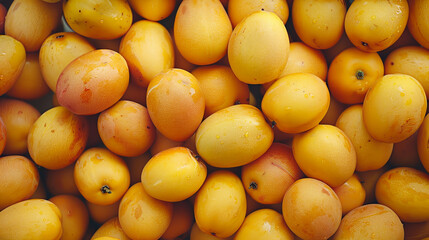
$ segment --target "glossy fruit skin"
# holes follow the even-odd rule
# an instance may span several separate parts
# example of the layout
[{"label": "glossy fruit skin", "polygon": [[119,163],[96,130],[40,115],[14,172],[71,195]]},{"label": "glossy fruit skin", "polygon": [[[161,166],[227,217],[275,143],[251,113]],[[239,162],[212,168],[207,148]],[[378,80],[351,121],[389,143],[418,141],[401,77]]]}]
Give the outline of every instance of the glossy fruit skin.
[{"label": "glossy fruit skin", "polygon": [[245,104],[249,103],[249,89],[248,85],[238,80],[232,71],[230,67],[219,65],[213,65],[211,66],[204,66],[196,68],[191,72],[198,80],[204,95],[205,103],[205,109],[204,118],[223,108],[237,104]]},{"label": "glossy fruit skin", "polygon": [[421,222],[429,220],[429,209],[427,208],[429,199],[429,175],[425,172],[413,168],[405,167],[400,167],[389,170],[378,179],[375,191],[376,197],[378,202],[387,206],[395,212],[403,222]]},{"label": "glossy fruit skin", "polygon": [[48,169],[55,170],[66,167],[75,162],[80,155],[84,150],[87,142],[89,131],[88,123],[86,118],[82,116],[78,116],[72,113],[64,107],[60,106],[49,109],[46,111],[35,121],[30,129],[27,140],[28,142],[28,151],[35,163]]},{"label": "glossy fruit skin", "polygon": [[11,6],[8,11],[5,22],[5,34],[14,38],[21,42],[24,46],[26,51],[31,52],[35,52],[39,50],[43,42],[58,26],[60,22],[62,12],[61,9],[61,3],[48,3],[38,0],[18,0],[12,2]]},{"label": "glossy fruit skin", "polygon": [[352,210],[358,207],[363,205],[365,200],[365,191],[360,181],[360,180],[356,174],[355,174],[343,184],[341,186],[333,188],[334,191],[340,199],[342,208],[342,215],[344,216],[345,215]]},{"label": "glossy fruit skin", "polygon": [[211,166],[225,168],[241,166],[253,161],[259,157],[271,146],[274,137],[272,129],[265,120],[261,111],[252,105],[244,104],[239,104],[222,109],[205,119],[198,128],[195,138],[196,146],[198,153],[202,158],[206,162]]},{"label": "glossy fruit skin", "polygon": [[366,129],[363,119],[362,104],[355,104],[344,110],[338,118],[335,125],[342,130],[350,138],[356,152],[356,170],[361,172],[380,169],[382,167],[387,163],[392,155],[394,144],[390,143],[381,142],[371,137]]},{"label": "glossy fruit skin", "polygon": [[127,60],[131,75],[131,80],[139,86],[147,88],[151,80],[160,73],[174,67],[174,50],[171,36],[165,27],[159,23],[146,20],[142,20],[134,23],[126,34],[121,38],[121,42],[119,48],[119,53]]},{"label": "glossy fruit skin", "polygon": [[242,225],[235,235],[234,239],[238,240],[255,239],[270,239],[293,240],[294,236],[293,234],[284,221],[282,214],[279,213],[274,210],[270,209],[261,209],[253,212],[246,217]]},{"label": "glossy fruit skin", "polygon": [[4,156],[0,158],[0,173],[1,171],[0,180],[0,211],[9,206],[16,203],[27,199],[31,197],[35,192],[38,187],[40,178],[38,170],[35,165],[31,160],[24,156],[16,155],[10,155],[8,156]]},{"label": "glossy fruit skin", "polygon": [[344,1],[332,1],[334,0],[319,2],[321,1],[305,0],[295,0],[292,6],[292,15],[294,28],[301,40],[308,45],[316,49],[326,49],[335,45],[339,40],[344,31],[344,20],[346,12],[346,6]]},{"label": "glossy fruit skin", "polygon": [[75,196],[71,195],[57,195],[49,199],[49,200],[57,206],[61,213],[62,217],[62,227],[63,231],[61,239],[66,240],[81,239],[86,232],[89,224],[89,216],[88,211],[85,205],[82,200]]},{"label": "glossy fruit skin", "polygon": [[75,164],[74,173],[74,180],[79,191],[85,199],[95,204],[102,205],[110,205],[120,200],[130,186],[130,177],[128,168],[123,159],[104,148],[95,147],[85,150],[79,157]]},{"label": "glossy fruit skin", "polygon": [[378,79],[384,75],[384,70],[383,61],[377,53],[371,53],[365,52],[354,47],[351,47],[343,51],[336,56],[330,65],[328,73],[328,78],[327,82],[332,96],[342,103],[349,104],[357,104],[362,103],[369,88],[373,86]]},{"label": "glossy fruit skin", "polygon": [[182,201],[190,197],[198,191],[206,179],[207,173],[207,169],[204,163],[196,158],[196,156],[188,149],[184,147],[178,147],[165,150],[152,157],[144,167],[141,176],[141,182],[147,193],[151,196],[162,201],[175,202]]},{"label": "glossy fruit skin", "polygon": [[16,155],[14,154],[22,155],[28,153],[28,145],[27,141],[28,135],[32,126],[36,120],[40,117],[40,113],[35,107],[28,103],[22,100],[7,98],[0,98],[0,116],[2,119],[6,129],[6,142],[3,153],[5,155]]},{"label": "glossy fruit skin", "polygon": [[28,238],[36,240],[50,239],[59,240],[62,234],[62,227],[61,222],[62,216],[60,211],[56,205],[49,201],[44,199],[28,199],[30,200],[25,200],[12,205],[0,212],[0,239],[9,240],[24,239]]},{"label": "glossy fruit skin", "polygon": [[205,103],[204,97],[198,81],[191,73],[181,69],[174,68],[166,71],[156,76],[149,84],[146,98],[147,108],[151,119],[158,131],[168,138],[174,141],[183,141],[190,137],[197,129],[203,118]]},{"label": "glossy fruit skin", "polygon": [[422,86],[416,79],[408,75],[402,74],[388,74],[379,79],[373,87],[368,91],[363,104],[363,118],[365,126],[369,134],[376,140],[389,143],[401,142],[415,133],[423,121],[427,107],[426,95]]},{"label": "glossy fruit skin", "polygon": [[1,76],[0,87],[0,96],[4,94],[11,89],[16,81],[19,77],[24,67],[26,60],[26,51],[22,43],[10,36],[6,35],[0,35],[0,51],[5,54],[1,54],[0,63]]},{"label": "glossy fruit skin", "polygon": [[385,74],[389,74],[398,73],[407,74],[413,77],[421,83],[424,89],[427,97],[429,95],[429,50],[419,46],[405,46],[396,49],[391,52],[386,58],[384,62]]},{"label": "glossy fruit skin", "polygon": [[39,57],[38,53],[26,53],[26,61],[23,69],[20,75],[12,87],[7,93],[8,96],[19,99],[30,100],[36,99],[40,98],[49,93],[49,88],[44,79],[41,73],[41,70],[39,62]]},{"label": "glossy fruit skin", "polygon": [[331,125],[318,125],[318,126],[306,132],[294,136],[292,144],[293,153],[296,161],[306,176],[318,179],[325,182],[332,187],[336,187],[341,185],[349,179],[354,173],[356,165],[356,153],[351,141],[341,129]]},{"label": "glossy fruit skin", "polygon": [[407,1],[403,0],[388,1],[388,0],[377,1],[359,0],[353,2],[346,13],[344,25],[346,34],[355,47],[367,52],[376,52],[381,51],[389,47],[400,37],[406,26],[409,14],[409,7]]},{"label": "glossy fruit skin", "polygon": [[259,158],[252,162],[243,166],[241,170],[241,178],[246,191],[255,201],[264,204],[272,204],[281,203],[281,202],[286,191],[295,181],[303,177],[303,174],[296,162],[293,156],[292,149],[291,147],[285,144],[274,142],[268,150]]},{"label": "glossy fruit skin", "polygon": [[39,55],[39,62],[42,75],[46,83],[53,92],[56,92],[56,86],[60,75],[67,65],[75,59],[80,56],[96,49],[91,45],[88,40],[76,33],[72,32],[59,32],[51,35],[46,38],[40,48]]},{"label": "glossy fruit skin", "polygon": [[63,10],[65,19],[69,25],[74,31],[83,36],[96,39],[115,39],[124,35],[130,27],[132,23],[132,11],[127,1],[117,0],[108,1],[108,2],[100,0],[95,1],[73,0],[63,1]]},{"label": "glossy fruit skin", "polygon": [[[147,151],[155,140],[156,131],[148,113],[147,108],[135,102],[126,100],[120,100],[111,107],[102,112],[98,117],[97,126],[100,137],[107,148],[119,156],[133,157],[141,155]],[[130,123],[134,123],[131,126]]]},{"label": "glossy fruit skin", "polygon": [[133,239],[142,239],[144,240],[159,239],[167,229],[172,219],[173,209],[172,203],[166,202],[153,198],[146,193],[141,183],[136,183],[128,189],[121,201],[118,214],[119,222],[126,235]]},{"label": "glossy fruit skin", "polygon": [[407,25],[410,32],[415,40],[421,45],[427,49],[429,49],[429,18],[427,12],[429,9],[429,3],[424,0],[408,0],[410,14]]},{"label": "glossy fruit skin", "polygon": [[311,178],[303,178],[297,181],[286,191],[282,204],[282,213],[288,227],[299,237],[305,239],[326,239],[333,235],[340,224],[341,218],[341,203],[338,197],[332,189],[326,184],[318,180]]},{"label": "glossy fruit skin", "polygon": [[66,107],[72,112],[79,115],[92,115],[100,112],[110,107],[122,97],[128,87],[129,81],[129,72],[127,64],[124,58],[118,53],[112,50],[99,49],[87,53],[73,60],[63,71],[59,77],[56,88],[56,92],[59,104]]},{"label": "glossy fruit skin", "polygon": [[311,73],[317,76],[321,79],[325,81],[327,76],[328,68],[326,60],[321,50],[316,49],[312,48],[301,42],[291,42],[290,47],[288,59],[287,63],[280,76],[281,77],[294,73],[304,72]]},{"label": "glossy fruit skin", "polygon": [[243,186],[239,178],[232,172],[225,170],[219,170],[210,174],[196,196],[194,204],[194,211],[196,222],[201,230],[214,236],[222,238],[230,237],[232,235],[239,229],[244,220],[246,212],[246,198]]},{"label": "glossy fruit skin", "polygon": [[176,46],[183,57],[191,63],[199,65],[207,65],[212,64],[218,61],[226,54],[228,43],[232,30],[232,26],[227,14],[222,4],[218,1],[213,0],[199,1],[185,0],[180,3],[174,22],[174,35]]},{"label": "glossy fruit skin", "polygon": [[281,0],[269,1],[259,0],[255,1],[251,0],[228,0],[228,14],[230,19],[233,26],[234,27],[242,21],[246,17],[253,13],[261,10],[263,11],[274,12],[281,20],[285,25],[287,21],[289,16],[289,7],[286,0]]},{"label": "glossy fruit skin", "polygon": [[91,240],[93,240],[105,237],[109,237],[122,240],[130,240],[130,238],[126,235],[121,226],[118,217],[113,217],[101,225],[93,235],[92,234]]},{"label": "glossy fruit skin", "polygon": [[277,79],[280,75],[286,64],[290,45],[289,42],[289,36],[283,23],[275,13],[262,11],[258,11],[250,15],[241,21],[233,30],[228,46],[228,59],[232,70],[239,80],[248,84],[263,84]]},{"label": "glossy fruit skin", "polygon": [[308,73],[294,73],[283,77],[274,82],[266,92],[263,97],[261,105],[262,110],[269,120],[274,122],[280,131],[287,133],[300,133],[308,130],[318,125],[325,115],[329,107],[330,99],[329,91],[325,82],[315,75]]},{"label": "glossy fruit skin", "polygon": [[176,0],[166,0],[162,1],[154,0],[145,1],[135,0],[130,0],[128,1],[133,10],[135,11],[141,16],[146,19],[153,21],[158,21],[162,20],[166,18],[172,13],[175,8],[176,2]]},{"label": "glossy fruit skin", "polygon": [[347,239],[371,239],[369,238],[384,240],[392,239],[397,240],[404,239],[404,229],[400,220],[394,211],[385,205],[379,204],[369,204],[354,209],[347,214],[342,220],[337,232],[333,237],[332,240]]}]

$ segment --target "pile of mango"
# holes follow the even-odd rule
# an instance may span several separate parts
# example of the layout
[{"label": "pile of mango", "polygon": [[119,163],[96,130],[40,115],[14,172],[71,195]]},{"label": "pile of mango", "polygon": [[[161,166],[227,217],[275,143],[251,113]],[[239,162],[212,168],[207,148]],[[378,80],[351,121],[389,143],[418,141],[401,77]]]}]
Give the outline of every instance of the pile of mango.
[{"label": "pile of mango", "polygon": [[0,3],[0,151],[0,240],[42,239],[141,240],[292,239],[340,239],[415,240],[429,239],[429,121],[427,106],[429,90],[429,0],[423,0],[112,0],[14,0]]}]

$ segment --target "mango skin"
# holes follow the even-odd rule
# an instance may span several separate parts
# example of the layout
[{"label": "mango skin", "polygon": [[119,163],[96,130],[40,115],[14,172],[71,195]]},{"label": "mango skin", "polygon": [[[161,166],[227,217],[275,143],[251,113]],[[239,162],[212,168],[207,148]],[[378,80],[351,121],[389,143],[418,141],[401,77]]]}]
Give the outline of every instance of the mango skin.
[{"label": "mango skin", "polygon": [[0,212],[0,239],[5,240],[30,239],[33,240],[57,240],[61,238],[62,232],[62,227],[61,222],[62,216],[57,206],[48,200],[40,199],[31,199],[29,200],[22,201],[8,207]]}]

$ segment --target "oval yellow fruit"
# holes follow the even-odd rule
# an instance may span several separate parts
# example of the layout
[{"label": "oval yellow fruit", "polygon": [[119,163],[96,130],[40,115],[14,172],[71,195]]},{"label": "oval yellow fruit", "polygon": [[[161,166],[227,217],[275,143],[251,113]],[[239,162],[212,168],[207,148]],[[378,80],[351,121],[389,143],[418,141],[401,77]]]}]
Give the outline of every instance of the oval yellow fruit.
[{"label": "oval yellow fruit", "polygon": [[141,20],[133,24],[130,29],[121,40],[119,48],[119,52],[127,61],[130,71],[132,80],[140,86],[147,87],[149,83],[156,75],[173,67],[174,67],[174,52],[172,40],[169,33],[165,27],[159,23],[146,20]]},{"label": "oval yellow fruit", "polygon": [[210,165],[217,167],[227,168],[241,166],[246,164],[255,160],[268,150],[272,143],[274,138],[273,130],[269,124],[265,121],[264,116],[261,111],[252,105],[244,104],[240,104],[225,108],[214,113],[204,120],[199,127],[196,133],[195,139],[197,151],[202,158]]},{"label": "oval yellow fruit", "polygon": [[407,74],[413,77],[420,82],[425,90],[426,96],[429,96],[429,50],[419,46],[404,46],[396,49],[389,54],[386,58],[384,62],[385,74],[389,74],[398,73]]},{"label": "oval yellow fruit", "polygon": [[5,35],[0,35],[0,50],[2,53],[0,56],[0,96],[4,94],[12,88],[16,81],[19,77],[24,67],[26,60],[26,51],[22,43],[12,37]]},{"label": "oval yellow fruit", "polygon": [[73,113],[81,115],[92,115],[100,112],[110,107],[120,99],[124,95],[129,83],[129,71],[126,60],[119,53],[112,50],[102,49],[98,49],[89,52],[75,59],[63,70],[59,77],[56,88],[56,94],[59,104],[66,107]]},{"label": "oval yellow fruit", "polygon": [[344,31],[344,20],[346,12],[346,8],[345,1],[329,0],[330,1],[300,0],[294,0],[292,7],[292,15],[294,28],[297,34],[302,41],[309,46],[316,49],[327,49],[335,45],[340,39]]},{"label": "oval yellow fruit", "polygon": [[56,93],[56,87],[59,76],[66,66],[72,61],[78,57],[95,49],[85,38],[73,32],[58,32],[60,33],[55,33],[46,38],[41,46],[39,53],[39,57],[40,69],[44,79],[47,84],[52,91]]},{"label": "oval yellow fruit", "polygon": [[157,199],[170,202],[175,202],[184,200],[190,197],[199,190],[206,178],[207,172],[205,164],[197,159],[189,149],[184,147],[175,147],[162,151],[151,158],[145,165],[141,174],[141,181],[146,192],[151,196]]},{"label": "oval yellow fruit", "polygon": [[336,125],[339,128],[349,137],[356,151],[356,171],[366,171],[379,169],[386,164],[392,154],[393,148],[394,147],[393,143],[387,143],[378,141],[371,137],[365,127],[363,120],[362,109],[362,105],[352,105],[341,113],[337,120]]},{"label": "oval yellow fruit", "polygon": [[159,239],[167,229],[172,219],[173,209],[173,204],[156,199],[146,193],[141,183],[136,183],[127,190],[120,203],[118,216],[120,225],[127,236],[133,239],[141,239],[152,240]]},{"label": "oval yellow fruit", "polygon": [[35,52],[39,50],[44,40],[59,26],[62,14],[61,7],[61,3],[49,3],[38,0],[17,0],[12,2],[7,13],[4,23],[5,34],[15,38],[23,44],[27,52]]},{"label": "oval yellow fruit", "polygon": [[128,168],[124,160],[106,149],[94,147],[86,150],[81,155],[75,164],[74,171],[74,179],[77,187],[82,196],[87,200],[92,203],[100,205],[110,205],[120,200],[128,189],[130,184],[130,177]]},{"label": "oval yellow fruit", "polygon": [[56,205],[48,200],[40,199],[32,199],[19,202],[8,207],[0,212],[0,239],[5,240],[30,239],[37,240],[44,240],[48,239],[59,240],[62,234],[62,227],[61,222],[62,216],[60,211]]},{"label": "oval yellow fruit", "polygon": [[362,0],[357,0],[352,3],[348,9],[345,18],[344,25],[346,34],[355,47],[367,52],[376,52],[384,50],[396,42],[404,31],[407,24],[409,13],[409,7],[407,1],[403,0],[397,0],[393,1],[387,0],[370,1]]},{"label": "oval yellow fruit", "polygon": [[351,141],[342,130],[337,127],[330,125],[319,125],[308,131],[294,136],[292,146],[293,154],[297,163],[306,176],[318,179],[326,183],[333,188],[341,185],[347,181],[354,173],[356,165],[356,153]]},{"label": "oval yellow fruit", "polygon": [[315,75],[308,73],[294,73],[283,77],[275,81],[266,92],[263,97],[261,105],[262,110],[269,120],[276,124],[279,130],[286,133],[298,133],[306,131],[318,125],[327,112],[330,104],[330,96],[328,88],[325,82]]},{"label": "oval yellow fruit", "polygon": [[386,172],[378,179],[375,190],[376,198],[379,203],[387,206],[395,212],[403,222],[418,222],[429,221],[429,174],[422,171],[407,167],[398,167],[390,170]]},{"label": "oval yellow fruit", "polygon": [[232,25],[224,8],[220,1],[216,0],[195,1],[193,0],[185,0],[180,3],[174,22],[174,35],[176,46],[183,57],[191,63],[201,65],[206,65],[214,63],[218,61],[226,54],[228,42],[232,31]]},{"label": "oval yellow fruit", "polygon": [[246,212],[246,197],[244,189],[240,179],[232,172],[225,170],[218,170],[209,175],[195,198],[194,207],[195,220],[201,230],[214,236],[224,238],[231,236],[239,229],[244,220]]},{"label": "oval yellow fruit", "polygon": [[146,97],[147,108],[151,119],[158,131],[168,138],[175,141],[184,141],[194,134],[203,118],[205,106],[204,96],[198,80],[190,73],[185,70],[173,68],[159,74],[149,84]]},{"label": "oval yellow fruit", "polygon": [[289,9],[288,4],[286,0],[275,0],[271,1],[259,0],[228,0],[228,14],[234,28],[238,24],[246,17],[255,12],[260,11],[265,11],[274,12],[281,20],[285,25],[287,21],[289,16]]},{"label": "oval yellow fruit", "polygon": [[292,184],[285,194],[282,204],[282,213],[288,227],[299,237],[305,239],[327,239],[335,233],[340,224],[341,218],[341,203],[335,192],[326,184],[318,180],[311,178],[298,179],[294,184]]},{"label": "oval yellow fruit", "polygon": [[86,118],[82,116],[78,116],[72,113],[62,106],[58,106],[50,109],[45,112],[35,121],[30,129],[28,136],[28,150],[35,163],[45,168],[54,170],[63,168],[75,162],[80,155],[85,150],[89,132],[89,126]]},{"label": "oval yellow fruit", "polygon": [[234,240],[262,239],[292,240],[294,239],[294,235],[288,227],[285,222],[282,215],[274,210],[270,209],[261,209],[253,212],[246,217],[242,225],[235,235]]},{"label": "oval yellow fruit", "polygon": [[390,240],[400,240],[404,239],[404,228],[400,220],[393,210],[381,204],[369,204],[354,209],[347,214],[342,220],[337,232],[333,237],[332,240],[353,239],[367,239]]},{"label": "oval yellow fruit", "polygon": [[369,134],[376,140],[389,143],[395,143],[403,141],[417,131],[424,119],[427,107],[427,99],[422,85],[414,78],[408,75],[402,74],[388,74],[379,79],[372,88],[368,90],[363,103],[363,118],[365,126]]},{"label": "oval yellow fruit", "polygon": [[119,0],[112,0],[108,1],[100,0],[91,1],[81,0],[69,0],[63,2],[63,11],[64,17],[70,27],[77,33],[83,36],[95,39],[115,39],[124,35],[130,27],[133,19],[131,9],[127,1]]},{"label": "oval yellow fruit", "polygon": [[407,25],[410,32],[415,40],[420,44],[427,49],[429,49],[429,14],[426,13],[429,11],[429,2],[425,0],[408,0],[409,8],[409,17]]},{"label": "oval yellow fruit", "polygon": [[290,45],[288,33],[282,21],[275,13],[262,11],[258,11],[250,15],[244,19],[234,28],[228,46],[228,59],[232,70],[239,80],[248,84],[263,84],[274,80],[278,78],[282,72],[287,62]]}]

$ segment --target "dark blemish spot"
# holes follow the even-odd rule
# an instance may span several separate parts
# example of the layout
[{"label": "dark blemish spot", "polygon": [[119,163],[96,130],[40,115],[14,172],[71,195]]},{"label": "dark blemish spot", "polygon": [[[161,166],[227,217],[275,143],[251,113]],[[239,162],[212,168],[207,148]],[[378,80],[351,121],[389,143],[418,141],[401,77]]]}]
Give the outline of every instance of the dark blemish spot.
[{"label": "dark blemish spot", "polygon": [[51,133],[54,133],[55,131],[56,130],[51,130]]},{"label": "dark blemish spot", "polygon": [[368,43],[362,41],[361,44],[366,47],[367,45],[368,47]]},{"label": "dark blemish spot", "polygon": [[46,127],[46,123],[45,122],[44,127]]},{"label": "dark blemish spot", "polygon": [[216,233],[213,232],[209,233],[213,236],[216,236]]},{"label": "dark blemish spot", "polygon": [[81,13],[81,10],[79,10],[79,13]]},{"label": "dark blemish spot", "polygon": [[234,105],[237,105],[241,103],[240,100],[236,100],[234,103]]},{"label": "dark blemish spot", "polygon": [[150,126],[147,126],[147,129],[151,129]]},{"label": "dark blemish spot", "polygon": [[24,112],[20,110],[19,109],[18,114],[22,114]]},{"label": "dark blemish spot", "polygon": [[393,66],[394,64],[394,62],[392,62],[389,64]]},{"label": "dark blemish spot", "polygon": [[257,183],[252,181],[249,186],[249,189],[255,189],[256,191],[257,187]]},{"label": "dark blemish spot", "polygon": [[264,8],[261,8],[262,11],[264,11]]},{"label": "dark blemish spot", "polygon": [[368,138],[368,142],[371,142],[370,138],[369,140]]},{"label": "dark blemish spot", "polygon": [[65,36],[62,34],[55,37],[57,39],[63,38]]}]

